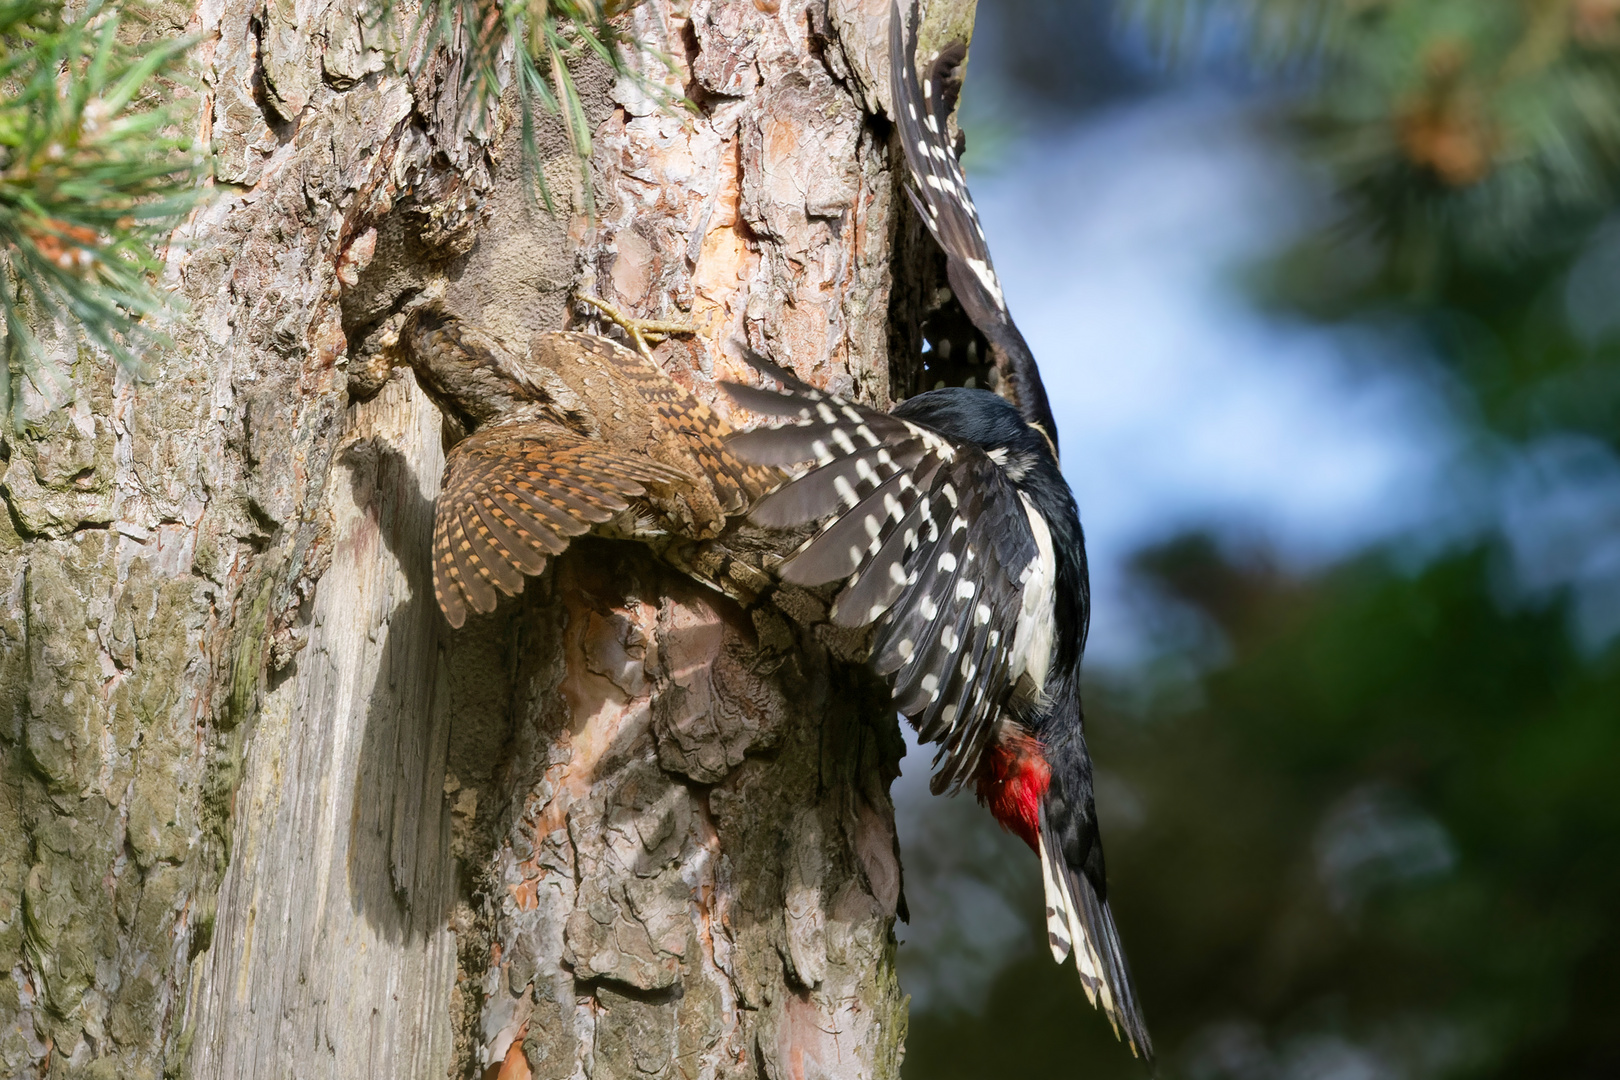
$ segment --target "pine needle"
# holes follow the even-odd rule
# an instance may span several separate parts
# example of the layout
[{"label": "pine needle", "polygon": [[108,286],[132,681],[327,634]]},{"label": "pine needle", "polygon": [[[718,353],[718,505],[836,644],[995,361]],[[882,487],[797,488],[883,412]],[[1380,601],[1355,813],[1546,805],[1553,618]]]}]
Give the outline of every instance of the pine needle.
[{"label": "pine needle", "polygon": [[[668,110],[692,106],[684,97],[649,76],[635,61],[648,58],[673,71],[673,60],[634,41],[617,17],[637,6],[637,0],[428,0],[416,23],[414,52],[424,60],[439,46],[462,53],[463,102],[480,122],[497,106],[505,86],[503,60],[511,43],[522,46],[512,51],[523,158],[535,194],[551,214],[557,208],[543,172],[535,110],[560,118],[580,172],[587,213],[594,213],[587,167],[593,144],[584,105],[572,68],[588,55],[605,62],[616,77],[628,80],[649,98]],[[384,21],[394,18],[393,0],[384,0],[378,13]]]},{"label": "pine needle", "polygon": [[180,131],[175,105],[155,100],[155,83],[174,76],[190,40],[171,40],[130,45],[119,32],[145,12],[141,6],[92,0],[70,21],[59,3],[12,0],[0,8],[0,208],[0,301],[6,333],[6,362],[0,366],[0,409],[12,431],[22,427],[22,396],[14,379],[21,374],[52,407],[67,401],[70,375],[43,354],[29,326],[54,321],[107,353],[124,369],[139,373],[141,352],[165,339],[155,325],[174,305],[155,283],[162,264],[156,252],[203,193],[197,182],[205,167]]}]

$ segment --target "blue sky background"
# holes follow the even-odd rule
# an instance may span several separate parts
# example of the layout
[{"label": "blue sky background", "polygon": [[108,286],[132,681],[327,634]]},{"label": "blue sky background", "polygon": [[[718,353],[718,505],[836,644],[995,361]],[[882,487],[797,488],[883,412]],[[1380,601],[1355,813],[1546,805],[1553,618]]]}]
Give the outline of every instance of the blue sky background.
[{"label": "blue sky background", "polygon": [[1441,489],[1459,454],[1459,436],[1440,377],[1424,381],[1422,365],[1388,363],[1391,352],[1413,347],[1391,335],[1289,322],[1259,310],[1244,289],[1244,272],[1297,236],[1320,210],[1312,184],[1267,136],[1253,104],[1227,95],[1180,91],[1107,107],[1057,132],[1019,138],[988,174],[974,170],[972,184],[1012,310],[1040,362],[1061,431],[1065,472],[1079,499],[1090,552],[1095,603],[1090,663],[1127,665],[1152,648],[1152,608],[1132,600],[1126,560],[1144,546],[1197,527],[1271,552],[1285,564],[1305,569],[1450,512]]}]

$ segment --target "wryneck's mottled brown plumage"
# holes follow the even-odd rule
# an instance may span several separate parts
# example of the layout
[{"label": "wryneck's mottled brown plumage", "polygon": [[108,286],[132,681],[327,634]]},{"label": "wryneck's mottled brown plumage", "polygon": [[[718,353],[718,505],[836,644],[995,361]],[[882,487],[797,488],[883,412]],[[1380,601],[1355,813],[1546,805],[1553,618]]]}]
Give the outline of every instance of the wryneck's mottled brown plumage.
[{"label": "wryneck's mottled brown plumage", "polygon": [[491,335],[432,301],[410,312],[388,352],[391,363],[408,366],[460,438],[449,451],[434,520],[434,588],[439,605],[453,627],[463,626],[468,611],[492,612],[499,594],[514,595],[575,537],[597,527],[613,535],[645,538],[672,535],[700,541],[716,535],[777,479],[771,471],[739,463],[724,447],[729,425],[646,357],[601,336],[572,332],[538,333],[522,357]]}]

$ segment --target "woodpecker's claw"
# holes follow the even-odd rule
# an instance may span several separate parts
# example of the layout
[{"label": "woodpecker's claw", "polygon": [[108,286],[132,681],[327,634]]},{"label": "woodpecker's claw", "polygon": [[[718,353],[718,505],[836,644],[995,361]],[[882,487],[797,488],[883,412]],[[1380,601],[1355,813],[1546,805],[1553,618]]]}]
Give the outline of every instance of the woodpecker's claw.
[{"label": "woodpecker's claw", "polygon": [[696,334],[696,328],[689,324],[670,321],[648,320],[628,316],[598,297],[580,292],[576,299],[597,309],[608,319],[621,327],[641,354],[651,361],[651,352],[647,342],[659,342],[672,335]]}]

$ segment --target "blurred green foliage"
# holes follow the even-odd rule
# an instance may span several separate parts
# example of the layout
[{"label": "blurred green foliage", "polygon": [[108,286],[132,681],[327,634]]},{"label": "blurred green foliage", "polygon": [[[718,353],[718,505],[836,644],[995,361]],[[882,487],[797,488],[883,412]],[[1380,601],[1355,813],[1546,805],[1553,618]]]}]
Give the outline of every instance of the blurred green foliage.
[{"label": "blurred green foliage", "polygon": [[1259,64],[1305,72],[1312,88],[1297,114],[1316,151],[1333,166],[1341,192],[1382,242],[1392,270],[1409,285],[1427,286],[1457,258],[1515,259],[1538,252],[1610,205],[1620,167],[1620,5],[1604,0],[1138,0],[1135,5],[1172,55],[1194,48],[1214,20],[1239,20]]},{"label": "blurred green foliage", "polygon": [[[1128,813],[1104,799],[1113,897],[1168,1076],[1222,1078],[1394,1076],[1609,1077],[1620,1073],[1620,805],[1620,647],[1590,657],[1570,642],[1561,605],[1506,607],[1496,599],[1497,555],[1488,546],[1456,552],[1411,575],[1375,555],[1306,583],[1230,563],[1211,542],[1193,537],[1147,555],[1144,570],[1215,619],[1231,645],[1230,661],[1204,679],[1197,706],[1122,716],[1103,689],[1089,725],[1095,755],[1136,804]],[[995,1075],[1143,1075],[1087,1007],[1071,970],[1056,968],[1033,942],[1027,956],[1000,975],[984,1014],[914,1017],[907,1076],[937,1078]]]},{"label": "blurred green foliage", "polygon": [[1606,228],[1620,195],[1620,2],[1609,0],[1257,0],[1235,6],[1206,0],[1136,0],[1135,6],[1168,44],[1196,37],[1201,22],[1238,11],[1260,62],[1304,68],[1306,89],[1289,103],[1300,153],[1327,168],[1342,213],[1336,223],[1276,263],[1264,290],[1282,307],[1329,319],[1399,319],[1425,336],[1431,351],[1461,376],[1489,431],[1516,441],[1571,430],[1620,446],[1620,234]]},{"label": "blurred green foliage", "polygon": [[[1537,571],[1552,587],[1529,589],[1499,486],[1542,446],[1574,440],[1614,466],[1620,425],[1620,1],[1606,0],[1132,0],[1127,9],[1155,29],[1168,54],[1195,50],[1200,34],[1240,26],[1256,64],[1289,73],[1280,100],[1293,148],[1328,178],[1338,218],[1256,275],[1260,297],[1287,316],[1397,329],[1420,346],[1390,361],[1443,365],[1475,455],[1457,486],[1484,478],[1486,511],[1465,538],[1376,549],[1304,580],[1196,535],[1141,555],[1141,577],[1219,641],[1191,686],[1136,672],[1129,687],[1095,680],[1089,716],[1114,905],[1162,1059],[1159,1075],[1204,1080],[1373,1080],[1440,1077],[1608,1078],[1620,1075],[1620,638],[1577,633],[1581,552],[1608,550],[1607,577],[1620,579],[1620,513],[1578,470],[1551,478],[1571,513]],[[1122,1077],[1145,1076],[1086,1004],[1072,971],[1051,965],[1031,918],[1028,948],[999,975],[982,1010],[915,1014],[905,1071],[910,1080],[1022,1075]]]}]

